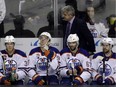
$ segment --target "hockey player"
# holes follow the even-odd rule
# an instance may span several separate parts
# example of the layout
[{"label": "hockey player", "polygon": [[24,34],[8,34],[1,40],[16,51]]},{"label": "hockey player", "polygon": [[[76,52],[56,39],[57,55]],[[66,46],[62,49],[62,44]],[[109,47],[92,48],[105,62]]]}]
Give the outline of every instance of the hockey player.
[{"label": "hockey player", "polygon": [[107,37],[108,38],[103,38],[101,42],[102,50],[102,52],[100,52],[96,53],[93,57],[92,63],[93,73],[92,72],[93,76],[93,80],[92,84],[96,84],[103,85],[101,84],[110,85],[114,85],[116,82],[116,52],[115,54],[112,50],[112,46],[113,48],[114,43],[112,39]]},{"label": "hockey player", "polygon": [[61,83],[59,84],[68,85],[72,85],[70,84],[79,85],[84,84],[91,76],[90,72],[89,71],[90,65],[90,61],[88,57],[89,56],[88,52],[81,48],[78,48],[79,43],[79,39],[77,35],[75,34],[70,34],[67,39],[67,45],[68,47],[63,49],[60,53],[61,53],[60,66],[60,72],[61,78],[62,76]]},{"label": "hockey player", "polygon": [[26,64],[25,66],[25,62],[27,58],[26,59],[26,54],[22,51],[14,48],[15,44],[15,38],[12,36],[6,36],[5,39],[5,45],[6,49],[5,50],[1,50],[0,65],[0,84],[3,85],[23,85],[23,77],[24,79],[26,75],[25,72],[21,69],[25,68]]},{"label": "hockey player", "polygon": [[29,56],[29,66],[30,70],[29,68],[28,73],[30,79],[28,84],[31,85],[44,85],[57,84],[60,82],[58,81],[56,73],[58,65],[58,60],[59,56],[57,55],[60,55],[58,49],[57,49],[54,47],[50,46],[51,39],[51,35],[47,32],[44,32],[40,34],[39,38],[39,42],[40,46],[35,48],[30,51]]}]

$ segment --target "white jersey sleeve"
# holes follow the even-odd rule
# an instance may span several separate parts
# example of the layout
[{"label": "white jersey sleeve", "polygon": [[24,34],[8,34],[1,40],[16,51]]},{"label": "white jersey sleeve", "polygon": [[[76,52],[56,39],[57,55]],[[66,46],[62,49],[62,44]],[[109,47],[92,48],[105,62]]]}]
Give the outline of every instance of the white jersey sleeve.
[{"label": "white jersey sleeve", "polygon": [[92,59],[92,77],[95,78],[95,76],[99,74],[97,71],[99,62],[102,61],[103,57],[102,56],[98,56],[94,59]]},{"label": "white jersey sleeve", "polygon": [[1,54],[0,57],[0,76],[3,76],[2,72],[3,68],[3,60]]},{"label": "white jersey sleeve", "polygon": [[111,76],[115,79],[114,80],[116,84],[116,73]]},{"label": "white jersey sleeve", "polygon": [[83,60],[82,65],[84,70],[83,71],[80,76],[83,80],[85,83],[89,78],[90,80],[91,74],[90,70],[91,68],[91,64],[90,59],[85,56],[83,56]]},{"label": "white jersey sleeve", "polygon": [[28,69],[28,74],[30,78],[31,79],[36,73],[34,69],[36,64],[36,58],[35,60],[36,56],[37,55],[32,55],[28,57],[29,59],[29,63],[28,67],[29,71]]},{"label": "white jersey sleeve", "polygon": [[26,77],[25,67],[26,69],[27,65],[26,64],[27,58],[20,57],[18,61],[19,61],[18,64],[19,64],[18,67],[19,68],[16,73],[18,74],[18,80],[20,80]]},{"label": "white jersey sleeve", "polygon": [[67,66],[66,56],[65,55],[61,55],[60,62],[60,75],[63,77],[68,77],[67,72],[68,71]]},{"label": "white jersey sleeve", "polygon": [[6,13],[6,9],[5,0],[0,0],[0,23],[4,20]]},{"label": "white jersey sleeve", "polygon": [[58,66],[58,60],[57,56],[50,62],[49,63],[50,66],[49,69],[50,67],[54,70],[56,70]]}]

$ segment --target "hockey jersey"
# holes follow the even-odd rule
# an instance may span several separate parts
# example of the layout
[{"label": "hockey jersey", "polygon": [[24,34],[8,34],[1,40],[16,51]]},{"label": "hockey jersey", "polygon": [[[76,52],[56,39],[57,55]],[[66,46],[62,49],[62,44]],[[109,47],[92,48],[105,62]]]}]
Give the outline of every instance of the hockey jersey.
[{"label": "hockey jersey", "polygon": [[56,47],[51,47],[50,45],[49,50],[55,51],[54,52],[56,53],[56,57],[51,61],[47,60],[47,58],[44,54],[44,51],[43,53],[40,47],[39,47],[32,49],[29,54],[29,66],[27,66],[31,69],[28,71],[28,73],[30,77],[30,79],[37,73],[41,76],[47,76],[47,72],[49,76],[50,75],[56,75],[56,70],[58,67],[58,62],[60,55],[59,57],[59,53],[58,49],[54,48]]},{"label": "hockey jersey", "polygon": [[108,34],[108,29],[106,28],[105,27],[103,23],[96,23],[93,25],[92,25],[89,23],[87,23],[87,25],[90,31],[94,38],[107,37],[108,36],[107,32]]},{"label": "hockey jersey", "polygon": [[15,49],[15,51],[13,55],[11,56],[9,56],[6,50],[2,50],[1,52],[0,63],[0,69],[1,75],[0,73],[1,76],[6,75],[7,76],[10,72],[11,74],[12,70],[16,70],[15,71],[18,75],[18,80],[20,80],[24,78],[25,78],[26,75],[24,69],[26,67],[26,63],[27,57],[25,53],[19,50]]},{"label": "hockey jersey", "polygon": [[[63,77],[69,77],[69,75],[67,75],[67,71],[71,69],[72,68],[72,64],[75,66],[73,67],[80,66],[80,65],[84,68],[82,69],[86,69],[85,70],[90,68],[90,61],[88,57],[89,56],[88,52],[81,48],[79,48],[75,56],[73,56],[69,49],[70,48],[65,48],[59,53],[61,54],[60,65],[60,75]],[[87,81],[90,77],[91,76],[89,72],[87,71],[83,71],[80,76],[82,78],[83,78],[84,81]]]},{"label": "hockey jersey", "polygon": [[116,53],[113,53],[112,51],[112,55],[110,57],[106,57],[103,52],[98,52],[100,53],[96,53],[93,57],[92,64],[92,68],[96,71],[93,71],[93,74],[92,72],[94,80],[96,78],[94,77],[98,74],[103,75],[103,59],[105,62],[105,78],[106,78],[110,76],[112,76],[115,80],[116,83]]}]

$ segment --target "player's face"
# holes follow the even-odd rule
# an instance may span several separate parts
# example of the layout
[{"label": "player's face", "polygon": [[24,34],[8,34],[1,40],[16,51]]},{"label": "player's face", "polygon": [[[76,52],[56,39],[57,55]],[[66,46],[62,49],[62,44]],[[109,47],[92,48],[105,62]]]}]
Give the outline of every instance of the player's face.
[{"label": "player's face", "polygon": [[65,21],[69,21],[73,18],[72,17],[69,13],[65,12],[63,12],[62,15],[63,20]]},{"label": "player's face", "polygon": [[109,53],[107,52],[111,51],[111,46],[107,43],[103,43],[102,45],[103,49],[102,47],[104,53]]},{"label": "player's face", "polygon": [[40,36],[39,38],[40,42],[40,47],[45,47],[43,46],[48,45],[49,39],[48,37],[43,35],[44,36]]},{"label": "player's face", "polygon": [[72,52],[73,51],[76,50],[77,46],[77,42],[68,42],[68,46]]},{"label": "player's face", "polygon": [[87,13],[90,18],[93,18],[94,16],[94,8],[92,7],[88,7],[87,9]]},{"label": "player's face", "polygon": [[8,42],[10,43],[5,43],[6,49],[8,52],[12,52],[14,48],[15,44],[12,42]]}]

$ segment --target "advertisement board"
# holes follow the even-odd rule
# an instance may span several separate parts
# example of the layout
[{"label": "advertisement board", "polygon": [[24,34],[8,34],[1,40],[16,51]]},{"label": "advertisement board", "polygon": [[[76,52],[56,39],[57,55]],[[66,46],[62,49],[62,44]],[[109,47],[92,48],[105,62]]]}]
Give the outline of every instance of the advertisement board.
[{"label": "advertisement board", "polygon": [[[16,43],[15,48],[19,49],[23,51],[28,55],[31,49],[36,47],[39,46],[39,42],[38,38],[16,38]],[[51,45],[52,46],[53,46],[60,50],[63,48],[63,38],[52,38]],[[102,50],[101,45],[100,47],[100,42],[101,38],[95,38],[94,41],[95,39],[96,52],[98,52]],[[4,38],[1,38],[0,41],[0,50],[5,49],[4,42]],[[116,46],[114,46],[113,49],[114,52],[116,52]],[[116,38],[113,38],[113,41],[116,42]]]}]

